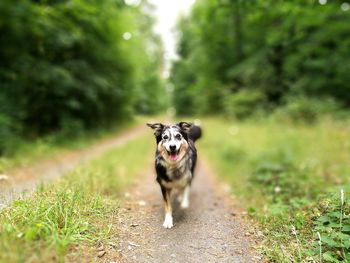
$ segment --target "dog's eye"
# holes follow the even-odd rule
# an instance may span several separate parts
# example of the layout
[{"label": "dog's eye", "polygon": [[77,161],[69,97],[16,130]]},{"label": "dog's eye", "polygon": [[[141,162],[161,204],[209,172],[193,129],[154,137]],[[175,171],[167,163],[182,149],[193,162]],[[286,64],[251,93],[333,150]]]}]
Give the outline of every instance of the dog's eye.
[{"label": "dog's eye", "polygon": [[169,138],[166,134],[163,138],[165,140],[167,140]]},{"label": "dog's eye", "polygon": [[179,134],[178,134],[174,137],[179,140],[181,139],[181,135]]}]

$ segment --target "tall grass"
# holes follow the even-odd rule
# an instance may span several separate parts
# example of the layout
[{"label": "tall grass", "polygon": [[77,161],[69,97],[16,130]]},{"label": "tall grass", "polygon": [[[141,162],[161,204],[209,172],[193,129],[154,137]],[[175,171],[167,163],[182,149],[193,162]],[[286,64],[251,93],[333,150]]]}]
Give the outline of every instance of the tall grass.
[{"label": "tall grass", "polygon": [[0,262],[35,262],[64,261],[69,254],[75,250],[75,246],[82,243],[90,246],[99,241],[104,241],[111,238],[117,238],[113,225],[117,222],[119,193],[121,189],[130,184],[138,174],[151,160],[153,147],[149,144],[153,142],[144,136],[128,143],[103,155],[99,158],[86,165],[80,167],[73,172],[63,177],[59,182],[41,187],[30,199],[15,201],[11,207],[5,209],[0,212]]},{"label": "tall grass", "polygon": [[[265,235],[264,251],[268,258],[277,262],[295,262],[314,259],[319,262],[319,255],[320,247],[316,237],[317,230],[322,238],[322,258],[333,258],[340,261],[349,256],[350,243],[342,244],[341,241],[349,240],[347,235],[350,230],[350,219],[346,216],[349,206],[346,197],[342,208],[335,201],[334,193],[339,193],[339,186],[349,184],[350,167],[348,163],[350,159],[349,121],[337,121],[330,119],[323,119],[310,125],[305,123],[283,123],[272,120],[237,122],[220,119],[207,118],[202,120],[204,132],[203,140],[199,142],[200,152],[203,151],[213,162],[220,176],[232,185],[232,193],[248,211],[251,216],[259,223]],[[326,199],[328,206],[320,208]],[[327,240],[327,230],[329,236],[334,232],[334,236]],[[327,216],[322,223],[322,216]],[[294,225],[294,232],[289,228]],[[344,218],[338,218],[341,213]]]}]

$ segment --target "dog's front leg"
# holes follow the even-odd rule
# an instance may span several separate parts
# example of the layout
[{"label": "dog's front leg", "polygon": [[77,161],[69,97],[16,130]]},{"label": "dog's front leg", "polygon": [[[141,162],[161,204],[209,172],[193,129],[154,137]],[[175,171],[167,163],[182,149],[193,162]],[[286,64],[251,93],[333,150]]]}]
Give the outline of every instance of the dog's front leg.
[{"label": "dog's front leg", "polygon": [[173,223],[172,210],[170,197],[171,189],[168,189],[162,186],[161,187],[162,193],[164,201],[165,207],[165,217],[163,225],[166,228],[171,228],[173,227]]},{"label": "dog's front leg", "polygon": [[182,194],[181,203],[181,208],[184,209],[188,208],[189,206],[189,199],[190,189],[190,185],[187,185],[184,189]]}]

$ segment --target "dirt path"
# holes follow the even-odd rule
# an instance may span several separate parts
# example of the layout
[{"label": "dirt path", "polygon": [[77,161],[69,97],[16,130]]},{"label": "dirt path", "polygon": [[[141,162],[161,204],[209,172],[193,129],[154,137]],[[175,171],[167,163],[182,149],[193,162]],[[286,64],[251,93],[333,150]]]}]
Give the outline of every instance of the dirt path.
[{"label": "dirt path", "polygon": [[0,208],[7,205],[13,200],[32,192],[40,184],[54,179],[72,170],[82,163],[93,159],[105,152],[111,149],[124,144],[132,139],[136,138],[146,131],[146,125],[141,125],[121,133],[114,137],[103,140],[88,148],[83,150],[70,151],[60,154],[53,158],[41,161],[28,167],[23,167],[7,172],[8,178],[7,180],[0,180]]},{"label": "dirt path", "polygon": [[[190,198],[190,208],[184,211],[180,209],[178,205],[174,206],[174,226],[171,230],[162,228],[163,216],[163,205],[159,187],[156,183],[153,168],[144,173],[145,180],[138,183],[133,190],[126,194],[125,200],[122,202],[119,221],[117,225],[119,229],[119,247],[114,251],[110,250],[100,261],[105,262],[150,262],[154,263],[173,262],[179,262],[183,263],[194,262],[263,262],[262,257],[253,248],[256,244],[256,240],[250,235],[247,228],[243,227],[241,214],[233,206],[232,201],[223,187],[216,182],[212,172],[206,163],[200,162],[198,166]],[[173,204],[177,203],[174,199]]]},{"label": "dirt path", "polygon": [[[159,187],[155,180],[155,175],[151,164],[139,178],[145,178],[139,181],[131,191],[125,193],[116,223],[119,243],[109,247],[106,254],[96,260],[102,262],[150,262],[154,263],[173,262],[263,262],[262,257],[253,249],[257,244],[251,229],[247,228],[238,209],[234,207],[226,190],[215,180],[214,175],[207,162],[200,159],[190,197],[190,208],[182,211],[174,200],[174,226],[171,230],[162,228],[163,216],[163,204]],[[5,181],[0,181],[0,207],[21,196],[23,191],[32,192],[41,182],[46,182],[66,173],[82,163],[90,160],[107,151],[141,135],[147,129],[142,125],[110,139],[105,140],[87,149],[69,152],[31,166],[13,170],[9,175],[9,179]],[[86,248],[87,252],[92,250]]]}]

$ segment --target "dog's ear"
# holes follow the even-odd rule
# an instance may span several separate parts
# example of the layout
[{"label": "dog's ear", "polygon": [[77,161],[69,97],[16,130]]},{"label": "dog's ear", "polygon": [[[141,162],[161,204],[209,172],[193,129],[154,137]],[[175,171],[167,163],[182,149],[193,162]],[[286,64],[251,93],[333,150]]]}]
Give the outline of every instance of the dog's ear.
[{"label": "dog's ear", "polygon": [[154,135],[157,136],[161,134],[164,128],[164,125],[160,123],[155,123],[153,124],[147,123],[147,127],[148,126],[154,130]]},{"label": "dog's ear", "polygon": [[179,126],[181,130],[187,133],[188,133],[192,125],[192,123],[184,122],[181,122],[177,123],[177,126]]}]

